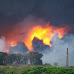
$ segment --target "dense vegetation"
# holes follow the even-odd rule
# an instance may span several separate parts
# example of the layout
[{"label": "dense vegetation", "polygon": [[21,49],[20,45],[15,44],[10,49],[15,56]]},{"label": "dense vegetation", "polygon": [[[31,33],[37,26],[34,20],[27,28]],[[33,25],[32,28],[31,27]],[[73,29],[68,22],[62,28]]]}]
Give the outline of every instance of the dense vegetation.
[{"label": "dense vegetation", "polygon": [[1,66],[0,67],[0,74],[74,74],[74,68],[69,68],[59,67],[55,67],[41,66],[36,66],[32,65],[34,66],[30,65],[26,65],[22,66],[23,65],[19,66],[3,66],[5,67]]},{"label": "dense vegetation", "polygon": [[29,64],[38,65],[42,65],[42,59],[41,59],[43,55],[41,53],[37,52],[30,52],[27,54],[9,54],[1,52],[0,53],[0,65],[14,64]]},{"label": "dense vegetation", "polygon": [[21,74],[74,74],[74,69],[70,68],[66,68],[58,67],[35,67],[31,69],[26,69],[21,72]]},{"label": "dense vegetation", "polygon": [[[37,52],[30,52],[27,54],[9,54],[1,52],[0,53],[0,66],[1,64],[0,69],[0,74],[74,74],[74,68],[70,68],[60,67],[53,67],[49,64],[42,65],[42,60],[41,59],[43,55],[41,53]],[[55,61],[54,66],[58,66],[58,62],[57,64]]]}]

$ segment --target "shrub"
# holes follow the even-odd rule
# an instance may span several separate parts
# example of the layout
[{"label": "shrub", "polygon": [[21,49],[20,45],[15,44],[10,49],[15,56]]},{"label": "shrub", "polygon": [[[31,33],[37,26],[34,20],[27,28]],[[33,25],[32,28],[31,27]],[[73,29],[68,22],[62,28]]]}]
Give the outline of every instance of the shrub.
[{"label": "shrub", "polygon": [[16,72],[12,71],[8,71],[4,74],[18,74]]},{"label": "shrub", "polygon": [[23,74],[74,74],[74,69],[70,68],[72,69],[69,68],[67,69],[63,67],[43,67],[37,66],[39,67],[35,67],[31,69],[27,69],[20,73]]}]

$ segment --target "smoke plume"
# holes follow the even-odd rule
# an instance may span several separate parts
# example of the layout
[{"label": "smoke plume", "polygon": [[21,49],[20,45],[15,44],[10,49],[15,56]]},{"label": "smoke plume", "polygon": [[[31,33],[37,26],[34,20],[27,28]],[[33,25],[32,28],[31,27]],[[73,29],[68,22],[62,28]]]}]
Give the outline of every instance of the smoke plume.
[{"label": "smoke plume", "polygon": [[6,38],[2,37],[0,39],[0,52],[5,52],[6,46],[5,39]]},{"label": "smoke plume", "polygon": [[[67,35],[66,35],[61,39],[60,40],[56,34],[55,38],[54,36],[51,42],[50,43],[51,45],[52,42],[52,47],[49,46],[49,45],[45,45],[40,39],[37,39],[38,43],[37,41],[36,43],[36,39],[32,39],[34,40],[31,42],[34,49],[36,51],[42,52],[44,56],[43,56],[42,60],[43,58],[43,63],[49,63],[53,64],[54,62],[58,62],[61,66],[65,65],[66,59],[66,49],[69,48],[69,53],[70,57],[69,55],[70,64],[73,65],[74,65],[73,62],[74,61],[73,58],[73,54],[74,50],[73,52],[74,45],[73,47],[74,41],[74,25],[73,27],[74,23],[74,0],[0,0],[0,52],[9,52],[9,49],[10,46],[12,46],[14,47],[10,49],[10,50],[12,52],[14,53],[15,51],[13,51],[11,49],[15,48],[16,52],[21,52],[20,51],[21,49],[17,46],[17,42],[23,42],[24,45],[22,47],[26,48],[27,50],[26,46],[28,45],[31,43],[29,43],[26,45],[25,42],[30,40],[26,39],[27,38],[28,38],[30,34],[27,34],[32,31],[32,28],[36,26],[40,26],[42,27],[46,26],[46,25],[48,21],[51,25],[52,26],[59,28],[60,27],[63,25],[64,26],[70,26],[66,29],[69,30],[70,30]],[[22,49],[21,54],[23,50],[25,52],[28,52],[26,51]],[[67,31],[62,30],[62,31],[66,32]],[[19,50],[19,51],[16,49],[17,47]],[[41,34],[43,30],[41,29],[42,30],[41,32]],[[20,47],[21,45],[21,44],[19,45]],[[49,32],[48,35],[50,34]],[[53,34],[52,32],[51,34]],[[2,37],[3,36],[5,37]]]},{"label": "smoke plume", "polygon": [[[73,34],[70,34],[66,35],[63,39],[59,39],[57,36],[57,34],[52,40],[53,47],[48,50],[46,53],[43,53],[44,55],[42,59],[43,59],[43,63],[49,63],[53,65],[56,61],[59,65],[60,66],[66,66],[66,54],[67,50],[66,52],[67,48],[69,48],[69,64],[70,66],[74,66],[74,57],[73,59],[74,53],[74,35]],[[50,53],[50,49],[52,50]]]}]

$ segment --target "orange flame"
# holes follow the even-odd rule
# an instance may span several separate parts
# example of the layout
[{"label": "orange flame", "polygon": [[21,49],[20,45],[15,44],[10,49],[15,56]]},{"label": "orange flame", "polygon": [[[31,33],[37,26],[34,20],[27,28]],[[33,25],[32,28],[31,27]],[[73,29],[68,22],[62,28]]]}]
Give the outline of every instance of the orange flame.
[{"label": "orange flame", "polygon": [[38,26],[33,27],[32,29],[28,34],[27,38],[25,38],[24,42],[30,51],[33,51],[32,45],[32,41],[34,37],[36,37],[41,40],[43,40],[43,43],[50,46],[51,47],[52,46],[51,41],[54,36],[58,33],[58,37],[61,39],[64,35],[65,33],[66,35],[67,31],[65,27],[60,28],[56,28],[53,26],[49,26],[47,25],[46,27]]},{"label": "orange flame", "polygon": [[11,41],[10,43],[9,41],[9,46],[13,47],[16,46],[16,42],[15,41]]},{"label": "orange flame", "polygon": [[53,37],[57,34],[58,34],[58,36],[60,39],[63,38],[64,34],[68,33],[67,32],[67,27],[60,27],[58,28],[54,26],[48,25],[44,26],[36,26],[32,27],[31,31],[30,29],[26,31],[28,32],[25,31],[26,34],[24,34],[24,30],[26,29],[18,30],[14,31],[16,30],[12,31],[12,33],[8,34],[7,38],[8,46],[6,51],[8,52],[8,50],[9,46],[13,46],[12,47],[16,46],[18,41],[20,41],[24,42],[26,46],[27,46],[30,51],[33,51],[32,45],[32,41],[34,38],[35,37],[36,37],[41,40],[43,40],[43,43],[50,46],[51,48],[52,46],[51,41]]}]

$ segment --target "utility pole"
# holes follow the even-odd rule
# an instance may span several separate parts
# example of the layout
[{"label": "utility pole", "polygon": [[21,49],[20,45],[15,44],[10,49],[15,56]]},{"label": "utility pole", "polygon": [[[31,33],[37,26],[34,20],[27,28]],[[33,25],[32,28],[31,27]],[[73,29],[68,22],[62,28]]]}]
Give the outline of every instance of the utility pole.
[{"label": "utility pole", "polygon": [[68,49],[67,47],[67,51],[66,62],[66,67],[69,67],[69,58],[68,53]]}]

